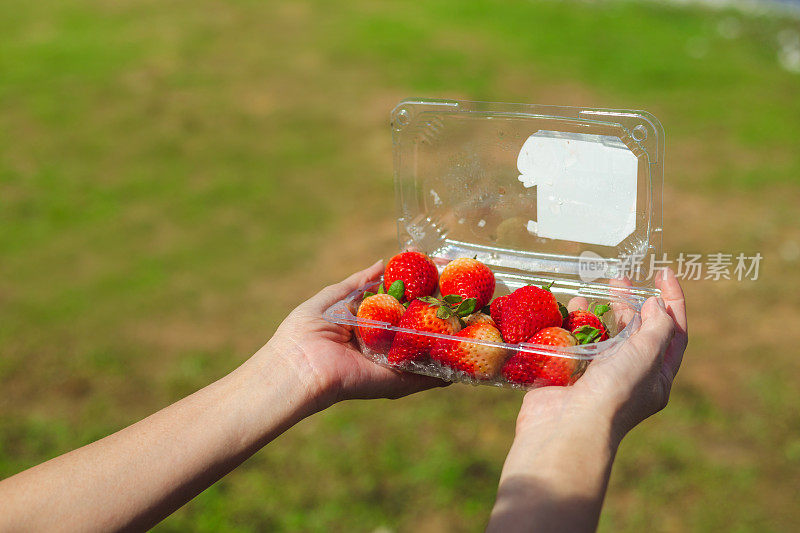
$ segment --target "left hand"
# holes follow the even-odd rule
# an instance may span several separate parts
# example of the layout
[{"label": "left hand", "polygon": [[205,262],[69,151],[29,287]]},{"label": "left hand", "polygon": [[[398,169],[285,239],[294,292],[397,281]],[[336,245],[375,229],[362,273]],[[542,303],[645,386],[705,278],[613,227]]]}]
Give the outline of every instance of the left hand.
[{"label": "left hand", "polygon": [[384,270],[383,262],[379,261],[367,269],[356,273],[339,283],[327,287],[292,311],[281,324],[272,338],[254,357],[261,363],[271,364],[279,361],[291,365],[299,374],[308,391],[318,403],[317,408],[322,409],[338,401],[349,399],[387,398],[397,398],[434,387],[448,385],[443,380],[382,367],[365,358],[357,348],[351,327],[334,324],[322,318],[322,312],[355,290],[378,278]]}]

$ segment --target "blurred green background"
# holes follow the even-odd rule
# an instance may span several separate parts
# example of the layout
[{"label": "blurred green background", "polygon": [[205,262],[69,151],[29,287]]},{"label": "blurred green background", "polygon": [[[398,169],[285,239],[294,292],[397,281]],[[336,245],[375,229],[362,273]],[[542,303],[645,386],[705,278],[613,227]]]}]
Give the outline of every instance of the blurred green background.
[{"label": "blurred green background", "polygon": [[[786,16],[632,2],[446,1],[417,2],[95,1],[0,2],[0,478],[121,428],[221,376],[262,345],[288,310],[323,286],[396,251],[389,111],[401,97],[419,96],[646,109],[658,115],[668,132],[664,194],[665,251],[764,254],[758,282],[688,282],[691,342],[669,408],[631,433],[621,446],[601,522],[603,531],[791,531],[800,526],[800,385],[800,349],[792,337],[800,320],[800,223],[800,21]],[[456,386],[402,400],[346,403],[301,423],[159,526],[160,531],[479,531],[486,522],[522,395],[514,391]]]}]

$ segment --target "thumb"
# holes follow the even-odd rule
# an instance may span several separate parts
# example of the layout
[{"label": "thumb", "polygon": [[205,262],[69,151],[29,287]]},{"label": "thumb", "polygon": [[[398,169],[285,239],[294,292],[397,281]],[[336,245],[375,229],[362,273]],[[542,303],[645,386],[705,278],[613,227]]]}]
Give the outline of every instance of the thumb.
[{"label": "thumb", "polygon": [[641,311],[642,323],[640,329],[631,337],[630,341],[639,353],[650,363],[662,360],[665,352],[671,341],[675,330],[674,322],[668,313],[662,299],[657,297],[651,297],[644,304]]}]

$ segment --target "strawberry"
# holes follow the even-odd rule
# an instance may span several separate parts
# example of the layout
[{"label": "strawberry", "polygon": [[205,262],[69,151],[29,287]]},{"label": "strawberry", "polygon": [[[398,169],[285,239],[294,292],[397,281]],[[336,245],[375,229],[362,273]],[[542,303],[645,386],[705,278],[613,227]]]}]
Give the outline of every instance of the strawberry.
[{"label": "strawberry", "polygon": [[435,292],[438,278],[438,271],[432,260],[426,255],[420,252],[408,251],[396,255],[388,261],[384,274],[384,285],[389,288],[397,280],[403,280],[405,292],[404,297],[409,301],[424,296],[430,296]]},{"label": "strawberry", "polygon": [[[392,326],[397,326],[406,310],[396,298],[387,294],[377,294],[366,297],[361,303],[357,312],[358,319],[387,323]],[[391,345],[395,332],[375,327],[368,327],[360,324],[357,329],[360,338],[368,348],[377,352],[386,352]]]},{"label": "strawberry", "polygon": [[[564,356],[555,355],[551,356],[541,352],[542,350],[556,352],[556,350],[539,349],[536,353],[522,348],[513,355],[503,367],[502,374],[508,381],[523,385],[530,385],[537,381],[544,385],[564,386],[572,383],[577,377],[584,366],[582,360]],[[578,345],[579,341],[571,332],[559,327],[548,327],[541,330],[527,340],[528,343],[557,347],[569,347]]]},{"label": "strawberry", "polygon": [[502,314],[500,324],[500,329],[506,342],[514,344],[522,342],[526,340],[543,328],[562,325],[563,319],[559,306],[554,296],[549,290],[531,285],[527,285],[516,290],[502,304]]},{"label": "strawberry", "polygon": [[[448,303],[431,297],[413,300],[400,320],[397,326],[426,333],[452,334],[457,332],[460,328],[458,316]],[[401,331],[396,334],[388,354],[388,361],[392,364],[399,364],[409,361],[423,360],[429,353],[438,338],[430,336]]]},{"label": "strawberry", "polygon": [[488,324],[496,328],[498,328],[494,320],[488,315],[482,312],[477,312],[469,315],[463,318],[462,321],[464,323],[464,327],[470,326],[476,324]]},{"label": "strawberry", "polygon": [[564,328],[573,333],[580,328],[584,326],[590,326],[599,330],[600,334],[598,341],[603,341],[609,338],[607,330],[600,317],[608,311],[610,307],[606,305],[597,305],[589,308],[589,311],[578,310],[570,312],[568,316],[564,321]]},{"label": "strawberry", "polygon": [[465,298],[475,298],[477,302],[477,307],[481,308],[488,304],[494,294],[495,286],[495,278],[493,272],[487,266],[473,258],[464,257],[453,260],[446,265],[439,279],[440,294],[445,295],[455,294]]},{"label": "strawberry", "polygon": [[510,295],[507,295],[496,298],[491,302],[490,307],[490,313],[491,317],[497,325],[499,329],[502,321],[502,313],[503,307],[505,303]]},{"label": "strawberry", "polygon": [[460,330],[455,336],[465,340],[439,339],[436,343],[431,353],[431,358],[446,366],[481,379],[487,379],[497,375],[506,359],[509,351],[501,346],[481,344],[473,341],[486,341],[498,343],[502,343],[502,336],[495,326],[485,323],[477,323]]}]

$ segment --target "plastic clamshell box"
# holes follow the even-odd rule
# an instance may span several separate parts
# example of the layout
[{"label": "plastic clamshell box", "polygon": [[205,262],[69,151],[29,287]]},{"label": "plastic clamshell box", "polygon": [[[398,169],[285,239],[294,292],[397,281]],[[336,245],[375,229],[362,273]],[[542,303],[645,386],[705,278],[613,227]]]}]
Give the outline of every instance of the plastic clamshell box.
[{"label": "plastic clamshell box", "polygon": [[[651,277],[621,283],[617,278],[649,264],[651,256],[661,257],[661,198],[663,174],[664,131],[659,121],[648,112],[524,104],[408,99],[399,103],[391,113],[394,154],[394,168],[400,249],[415,249],[430,255],[440,270],[453,258],[474,256],[493,270],[496,278],[495,298],[528,284],[541,286],[554,281],[551,291],[565,306],[572,298],[583,297],[590,303],[611,303],[611,310],[602,317],[612,337],[605,341],[559,349],[530,344],[502,344],[510,355],[519,350],[587,361],[612,355],[639,328],[641,307],[647,297],[658,294]],[[378,364],[453,381],[518,387],[499,376],[480,380],[429,360],[390,365],[385,354],[371,351],[356,334],[363,354]],[[338,324],[382,329],[450,339],[456,336],[422,333],[356,317],[364,291],[375,290],[379,281],[351,293],[326,311],[325,319]],[[531,388],[547,383],[535,383],[520,388]]]}]

